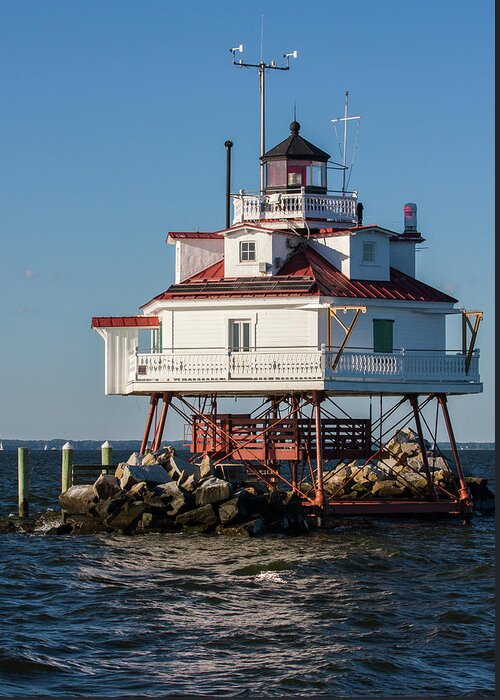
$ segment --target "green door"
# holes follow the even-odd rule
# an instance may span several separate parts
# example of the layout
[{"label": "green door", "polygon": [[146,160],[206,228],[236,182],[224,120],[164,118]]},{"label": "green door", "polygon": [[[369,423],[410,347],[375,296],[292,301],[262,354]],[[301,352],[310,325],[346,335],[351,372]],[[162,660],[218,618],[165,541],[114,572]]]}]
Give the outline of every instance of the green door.
[{"label": "green door", "polygon": [[393,352],[393,327],[394,321],[385,319],[373,319],[373,344],[374,352]]}]

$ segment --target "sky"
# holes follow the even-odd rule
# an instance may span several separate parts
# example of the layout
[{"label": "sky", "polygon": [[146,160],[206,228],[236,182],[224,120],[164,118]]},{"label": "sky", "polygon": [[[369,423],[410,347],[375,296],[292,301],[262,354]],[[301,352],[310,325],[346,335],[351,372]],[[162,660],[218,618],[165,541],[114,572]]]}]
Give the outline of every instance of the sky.
[{"label": "sky", "polygon": [[[0,0],[0,252],[1,258],[0,439],[134,439],[142,436],[148,399],[104,396],[104,343],[90,327],[91,316],[136,314],[139,306],[172,284],[174,272],[173,246],[164,244],[167,231],[222,229],[225,221],[225,140],[233,140],[232,190],[258,189],[259,119],[257,71],[232,66],[229,48],[244,43],[244,61],[259,61],[263,23],[263,59],[281,61],[284,52],[299,51],[289,71],[272,71],[267,77],[266,144],[268,149],[288,136],[295,102],[303,136],[336,157],[339,146],[330,120],[343,114],[345,90],[349,91],[350,113],[362,116],[350,185],[364,205],[364,221],[402,232],[404,202],[417,202],[419,228],[427,241],[417,260],[417,277],[459,298],[460,306],[485,312],[478,339],[484,394],[450,398],[450,408],[458,441],[494,440],[494,126],[494,3],[489,0],[359,0],[355,3],[321,0],[307,6],[294,0],[253,3],[150,0]],[[460,325],[458,315],[448,323],[448,348],[460,348]],[[166,438],[180,439],[183,427],[175,420],[167,427]],[[352,157],[356,129],[351,130],[347,156]]]}]

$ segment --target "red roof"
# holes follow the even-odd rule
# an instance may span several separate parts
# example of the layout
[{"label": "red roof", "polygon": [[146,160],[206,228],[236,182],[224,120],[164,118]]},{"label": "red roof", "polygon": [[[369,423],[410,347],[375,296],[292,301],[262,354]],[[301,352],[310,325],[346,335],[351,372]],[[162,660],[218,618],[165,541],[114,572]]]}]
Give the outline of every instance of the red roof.
[{"label": "red roof", "polygon": [[213,280],[217,280],[224,279],[224,258],[214,263],[208,267],[189,278],[184,281],[183,283],[198,281]]},{"label": "red roof", "polygon": [[152,300],[262,297],[324,296],[345,298],[456,303],[456,299],[394,268],[390,268],[390,281],[368,280],[350,280],[322,256],[309,247],[290,258],[276,275],[271,277],[223,278],[223,259],[179,284],[175,284]]},{"label": "red roof", "polygon": [[91,328],[118,327],[155,327],[159,326],[159,318],[155,316],[134,316],[130,317],[92,317]]},{"label": "red roof", "polygon": [[221,239],[225,238],[219,233],[215,232],[168,232],[168,237],[174,239],[212,239]]},{"label": "red roof", "polygon": [[456,299],[394,268],[390,267],[390,280],[386,281],[372,280],[357,280],[349,279],[317,252],[308,247],[306,250],[291,258],[280,270],[280,274],[308,275],[312,274],[318,284],[318,294],[337,297],[387,299],[409,301],[439,302],[456,303]]}]

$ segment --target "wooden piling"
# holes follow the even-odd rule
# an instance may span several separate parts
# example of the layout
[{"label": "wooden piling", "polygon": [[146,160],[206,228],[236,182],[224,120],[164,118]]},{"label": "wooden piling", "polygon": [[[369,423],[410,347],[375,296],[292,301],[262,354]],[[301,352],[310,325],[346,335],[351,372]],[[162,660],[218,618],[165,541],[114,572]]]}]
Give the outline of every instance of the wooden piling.
[{"label": "wooden piling", "polygon": [[109,441],[105,441],[101,446],[101,464],[103,468],[101,473],[107,473],[112,465],[112,445]]},{"label": "wooden piling", "polygon": [[70,442],[66,442],[62,448],[62,471],[61,488],[62,494],[72,486],[73,478],[73,447]]},{"label": "wooden piling", "polygon": [[18,450],[18,507],[19,517],[27,517],[29,512],[29,448],[20,447]]}]

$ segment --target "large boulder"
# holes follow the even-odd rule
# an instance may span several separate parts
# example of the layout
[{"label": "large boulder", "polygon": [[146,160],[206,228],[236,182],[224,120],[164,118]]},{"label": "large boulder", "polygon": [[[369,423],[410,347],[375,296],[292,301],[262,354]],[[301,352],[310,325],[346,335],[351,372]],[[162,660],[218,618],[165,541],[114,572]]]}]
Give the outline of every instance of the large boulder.
[{"label": "large boulder", "polygon": [[250,537],[257,537],[263,535],[266,531],[266,524],[263,518],[259,516],[255,516],[250,520],[236,525],[232,525],[228,527],[221,527],[222,534],[230,536],[249,538]]},{"label": "large boulder", "polygon": [[119,533],[128,534],[132,531],[146,509],[147,507],[144,502],[134,502],[128,499],[121,509],[117,513],[112,515],[105,519],[105,523],[114,530],[118,531]]},{"label": "large boulder", "polygon": [[7,518],[0,518],[0,534],[15,532],[17,529],[16,525],[14,521]]},{"label": "large boulder", "polygon": [[48,510],[37,517],[34,523],[33,530],[34,532],[50,535],[70,534],[72,528],[70,524],[63,523],[63,519],[60,511]]},{"label": "large boulder", "polygon": [[157,465],[142,466],[144,465],[132,466],[128,465],[123,468],[123,474],[120,480],[120,486],[124,491],[130,488],[135,484],[141,482],[145,482],[148,484],[159,484],[168,482],[170,478],[163,466]]},{"label": "large boulder", "polygon": [[372,491],[373,495],[378,498],[400,498],[404,497],[404,488],[394,480],[386,480],[377,481],[373,486]]},{"label": "large boulder", "polygon": [[71,527],[70,534],[96,534],[110,532],[110,529],[101,519],[84,514],[73,514],[66,518],[65,525]]},{"label": "large boulder", "polygon": [[165,468],[168,472],[170,478],[180,484],[189,477],[192,476],[196,477],[197,466],[190,462],[181,455],[176,454],[175,456],[171,456],[168,463],[165,463]]},{"label": "large boulder", "polygon": [[180,496],[183,493],[175,481],[171,481],[167,483],[162,483],[155,485],[152,491],[154,495],[160,497],[165,503],[169,503],[172,500]]},{"label": "large boulder", "polygon": [[114,496],[121,491],[120,482],[115,475],[101,474],[95,482],[93,486],[94,492],[98,499],[105,500]]},{"label": "large boulder", "polygon": [[196,481],[199,481],[206,478],[210,477],[215,476],[210,457],[206,453],[202,458],[199,464],[194,464],[194,474]]},{"label": "large boulder", "polygon": [[127,503],[128,499],[123,491],[119,491],[115,496],[96,503],[88,511],[90,515],[95,515],[103,519],[116,513]]},{"label": "large boulder", "polygon": [[252,497],[243,489],[236,493],[233,497],[219,505],[218,509],[219,519],[224,526],[244,520],[249,515],[249,507],[251,508]]},{"label": "large boulder", "polygon": [[428,482],[424,474],[407,472],[397,478],[397,482],[401,488],[407,488],[413,496],[417,495],[423,497],[428,494]]},{"label": "large boulder", "polygon": [[185,526],[188,525],[201,525],[207,528],[210,528],[216,525],[218,521],[217,515],[212,504],[209,503],[195,509],[187,511],[176,516],[175,522],[179,525]]},{"label": "large boulder", "polygon": [[215,477],[210,477],[201,483],[195,491],[195,502],[197,506],[202,506],[208,504],[218,503],[227,500],[231,497],[233,488],[229,482]]},{"label": "large boulder", "polygon": [[142,463],[143,457],[137,452],[133,452],[128,459],[126,463],[127,464],[131,466],[140,466]]},{"label": "large boulder", "polygon": [[138,500],[145,500],[145,498],[149,493],[153,494],[149,491],[147,483],[144,481],[139,481],[131,486],[126,492],[126,496],[133,499]]},{"label": "large boulder", "polygon": [[63,510],[69,513],[79,514],[86,513],[98,499],[96,495],[92,484],[86,484],[84,485],[76,485],[71,487],[60,495],[58,499],[60,505]]}]

